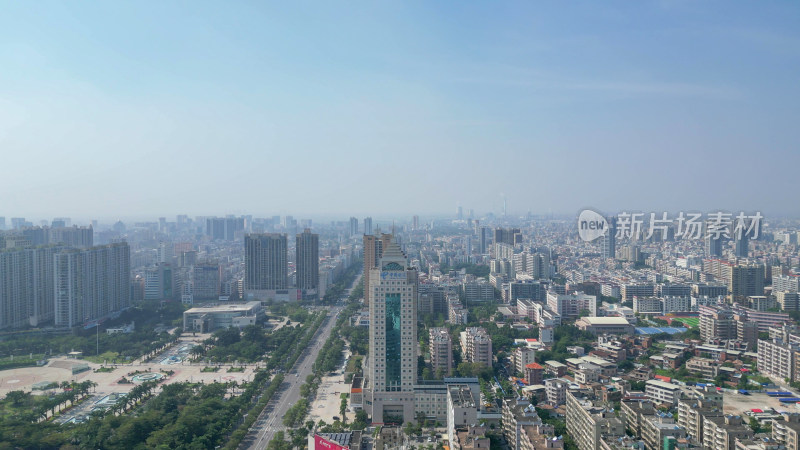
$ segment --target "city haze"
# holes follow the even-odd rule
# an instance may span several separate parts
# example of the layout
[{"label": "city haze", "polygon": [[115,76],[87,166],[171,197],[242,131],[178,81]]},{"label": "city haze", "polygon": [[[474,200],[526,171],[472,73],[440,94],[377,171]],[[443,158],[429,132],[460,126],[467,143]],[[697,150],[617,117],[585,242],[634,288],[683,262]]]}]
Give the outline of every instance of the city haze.
[{"label": "city haze", "polygon": [[0,181],[0,210],[4,215],[39,218],[62,216],[104,219],[237,213],[339,216],[455,213],[457,207],[501,214],[505,195],[509,212],[574,213],[585,206],[606,210],[760,210],[774,215],[800,213],[784,196],[800,160],[796,127],[800,110],[796,77],[800,70],[800,7],[795,3],[694,2],[664,1],[643,3],[585,3],[568,8],[545,4],[366,3],[346,9],[324,2],[303,4],[135,3],[7,3],[0,18],[0,140],[6,172]]}]

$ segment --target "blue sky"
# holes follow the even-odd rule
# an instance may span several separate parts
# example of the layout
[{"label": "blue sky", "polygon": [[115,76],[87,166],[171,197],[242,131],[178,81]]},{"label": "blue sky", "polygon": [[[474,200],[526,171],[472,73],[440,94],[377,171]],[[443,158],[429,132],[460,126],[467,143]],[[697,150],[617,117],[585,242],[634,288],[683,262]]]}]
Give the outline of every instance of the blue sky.
[{"label": "blue sky", "polygon": [[458,204],[477,212],[500,211],[504,193],[511,211],[572,213],[587,206],[605,210],[759,210],[773,214],[800,214],[794,191],[800,159],[800,86],[800,5],[796,2],[671,1],[651,2],[149,2],[4,2],[0,16],[0,147],[5,170],[0,182],[0,216],[110,218],[189,214],[399,215],[454,212]]}]

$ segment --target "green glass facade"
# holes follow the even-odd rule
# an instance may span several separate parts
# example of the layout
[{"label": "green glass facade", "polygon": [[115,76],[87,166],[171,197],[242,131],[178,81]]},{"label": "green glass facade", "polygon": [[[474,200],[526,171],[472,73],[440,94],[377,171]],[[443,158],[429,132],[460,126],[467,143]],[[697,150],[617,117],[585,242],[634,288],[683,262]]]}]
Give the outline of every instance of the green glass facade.
[{"label": "green glass facade", "polygon": [[387,293],[385,299],[386,304],[385,311],[386,334],[385,339],[386,345],[385,349],[386,367],[386,391],[399,391],[401,387],[401,293]]}]

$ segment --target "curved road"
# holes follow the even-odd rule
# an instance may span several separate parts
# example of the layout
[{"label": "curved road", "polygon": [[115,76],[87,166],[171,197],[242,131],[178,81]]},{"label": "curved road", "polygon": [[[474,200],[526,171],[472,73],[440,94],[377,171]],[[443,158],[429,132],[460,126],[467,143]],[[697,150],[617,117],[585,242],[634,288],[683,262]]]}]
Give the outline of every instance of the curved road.
[{"label": "curved road", "polygon": [[[333,327],[341,310],[341,306],[337,306],[329,310],[327,320],[317,331],[309,346],[298,359],[291,372],[287,374],[283,383],[257,419],[242,442],[239,448],[246,448],[265,449],[277,431],[287,431],[282,420],[288,409],[296,403],[300,398],[299,390],[308,375],[312,373],[312,366],[319,352],[331,333]],[[359,281],[360,275],[345,292],[344,297],[349,296],[350,291]]]}]

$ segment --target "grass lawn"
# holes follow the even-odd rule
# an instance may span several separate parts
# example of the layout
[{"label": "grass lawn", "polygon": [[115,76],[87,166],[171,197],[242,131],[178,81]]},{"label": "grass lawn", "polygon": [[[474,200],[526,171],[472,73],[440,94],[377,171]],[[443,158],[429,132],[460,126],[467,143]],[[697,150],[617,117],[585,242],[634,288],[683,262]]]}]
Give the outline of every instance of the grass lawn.
[{"label": "grass lawn", "polygon": [[20,356],[14,357],[0,358],[0,370],[5,370],[23,367],[35,366],[37,361],[45,358],[44,355],[38,355],[34,354],[32,358],[28,357],[31,355]]},{"label": "grass lawn", "polygon": [[17,395],[14,399],[6,397],[0,403],[0,421],[11,417],[24,415],[39,407],[41,407],[46,404],[49,395],[45,393],[34,395],[28,393],[24,394],[12,394],[12,398]]},{"label": "grass lawn", "polygon": [[364,356],[358,355],[353,355],[349,360],[346,368],[346,372],[355,372],[356,363],[357,359],[359,361],[363,360]]},{"label": "grass lawn", "polygon": [[691,317],[693,318],[675,318],[672,320],[677,320],[692,328],[695,328],[699,326],[699,318]]}]

